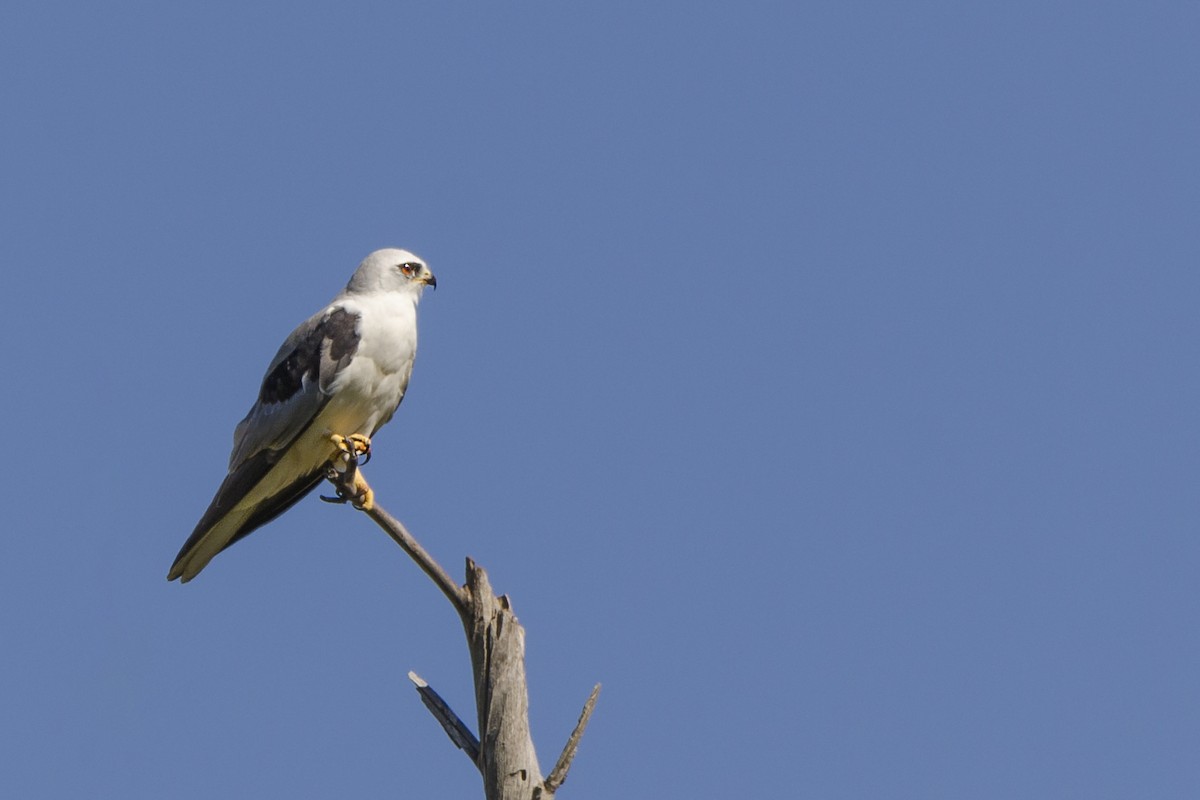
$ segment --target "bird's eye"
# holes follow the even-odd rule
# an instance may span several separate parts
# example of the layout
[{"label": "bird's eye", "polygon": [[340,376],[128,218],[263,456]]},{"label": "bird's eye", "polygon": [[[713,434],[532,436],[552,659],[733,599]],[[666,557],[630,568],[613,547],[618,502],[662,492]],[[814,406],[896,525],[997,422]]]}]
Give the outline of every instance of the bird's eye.
[{"label": "bird's eye", "polygon": [[415,263],[407,262],[399,265],[400,271],[407,277],[412,277],[418,270],[420,266]]}]

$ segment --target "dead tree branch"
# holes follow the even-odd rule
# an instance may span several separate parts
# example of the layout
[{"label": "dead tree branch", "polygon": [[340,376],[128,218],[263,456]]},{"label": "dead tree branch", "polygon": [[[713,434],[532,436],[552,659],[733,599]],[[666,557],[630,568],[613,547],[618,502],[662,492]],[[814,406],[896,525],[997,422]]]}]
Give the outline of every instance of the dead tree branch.
[{"label": "dead tree branch", "polygon": [[446,571],[437,563],[411,535],[403,525],[379,505],[375,504],[370,509],[365,509],[368,516],[402,548],[434,582],[455,608],[461,617],[466,613],[468,600],[462,588],[456,584]]},{"label": "dead tree branch", "polygon": [[474,764],[478,765],[480,752],[478,740],[467,726],[431,686],[411,670],[407,675],[414,684],[424,704],[442,726],[451,740],[457,747],[465,752]]},{"label": "dead tree branch", "polygon": [[513,612],[508,596],[495,596],[485,570],[468,558],[466,564],[466,585],[459,587],[398,520],[376,504],[356,462],[343,472],[334,472],[329,478],[336,488],[337,498],[364,512],[418,564],[453,605],[463,623],[472,662],[479,731],[478,739],[437,693],[413,673],[409,673],[424,703],[456,745],[466,751],[483,775],[486,800],[551,800],[565,779],[601,689],[597,683],[549,778],[542,777],[529,727],[527,686],[524,663],[525,632]]},{"label": "dead tree branch", "polygon": [[595,706],[601,686],[597,682],[585,704],[578,721],[553,770],[545,782],[548,791],[552,794],[565,782],[569,769],[578,749],[579,744]]}]

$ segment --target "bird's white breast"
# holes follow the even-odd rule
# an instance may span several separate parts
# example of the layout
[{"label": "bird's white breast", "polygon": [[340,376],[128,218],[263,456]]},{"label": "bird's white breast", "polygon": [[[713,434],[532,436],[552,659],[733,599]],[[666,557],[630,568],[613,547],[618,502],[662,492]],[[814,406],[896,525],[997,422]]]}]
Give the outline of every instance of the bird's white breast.
[{"label": "bird's white breast", "polygon": [[414,363],[417,345],[416,299],[408,293],[387,292],[346,298],[341,303],[346,309],[359,315],[358,332],[360,341],[352,359],[330,386],[331,399],[322,416],[333,431],[341,434],[360,433],[370,436],[390,417],[403,398]]}]

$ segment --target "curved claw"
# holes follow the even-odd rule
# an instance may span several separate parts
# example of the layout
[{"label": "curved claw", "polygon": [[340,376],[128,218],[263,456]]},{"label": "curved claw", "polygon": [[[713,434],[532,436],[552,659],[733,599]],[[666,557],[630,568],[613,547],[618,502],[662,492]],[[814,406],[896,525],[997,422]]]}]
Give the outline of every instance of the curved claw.
[{"label": "curved claw", "polygon": [[[335,456],[335,461],[328,464],[325,477],[336,487],[336,497],[319,496],[323,502],[340,504],[351,503],[357,510],[370,511],[374,506],[374,493],[359,470],[359,466],[370,460],[369,440],[364,436],[356,435],[350,437],[330,436],[342,452],[342,456]],[[344,460],[345,464],[344,468],[339,468],[339,460]]]},{"label": "curved claw", "polygon": [[343,441],[347,449],[351,449],[357,454],[364,454],[370,451],[371,447],[371,443],[370,438],[363,434],[355,433],[345,437]]}]

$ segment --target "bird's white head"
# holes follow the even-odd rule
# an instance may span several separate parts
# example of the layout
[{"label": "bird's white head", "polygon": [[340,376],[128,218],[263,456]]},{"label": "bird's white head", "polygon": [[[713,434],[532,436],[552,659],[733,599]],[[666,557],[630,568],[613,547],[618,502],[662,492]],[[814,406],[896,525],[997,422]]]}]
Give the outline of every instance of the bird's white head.
[{"label": "bird's white head", "polygon": [[436,278],[422,259],[410,252],[402,249],[390,248],[375,251],[366,257],[357,268],[346,288],[348,294],[385,291],[410,292],[418,298],[426,285],[436,287]]}]

